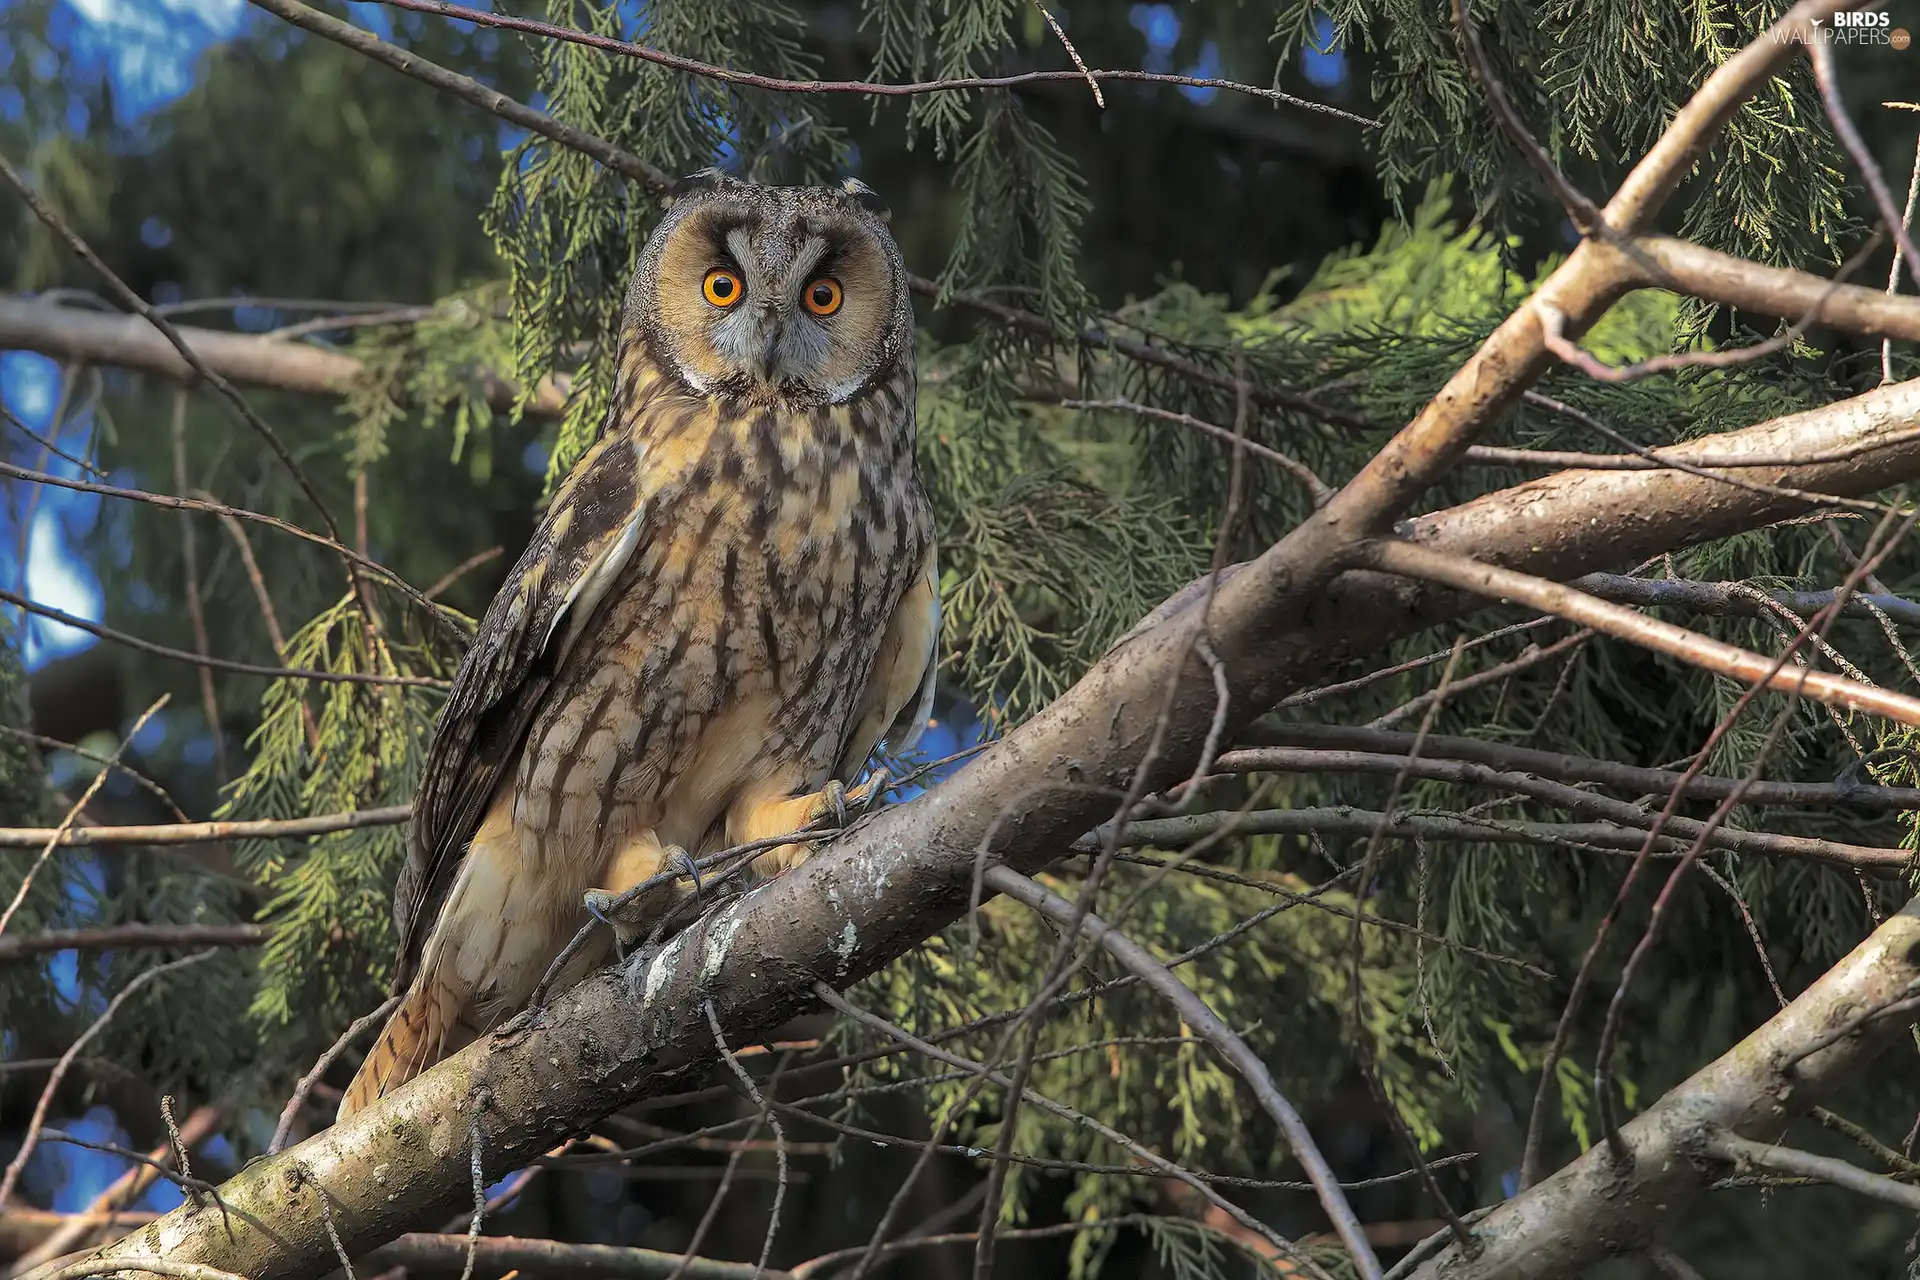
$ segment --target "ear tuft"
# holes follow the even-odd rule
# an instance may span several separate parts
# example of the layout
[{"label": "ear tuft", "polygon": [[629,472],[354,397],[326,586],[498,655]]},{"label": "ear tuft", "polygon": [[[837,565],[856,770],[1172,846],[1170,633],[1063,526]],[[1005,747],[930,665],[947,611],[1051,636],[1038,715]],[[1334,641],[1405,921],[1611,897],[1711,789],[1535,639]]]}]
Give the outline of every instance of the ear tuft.
[{"label": "ear tuft", "polygon": [[862,208],[873,214],[883,222],[890,221],[890,209],[885,200],[869,186],[857,179],[849,177],[842,182],[841,190],[847,197]]},{"label": "ear tuft", "polygon": [[664,199],[669,204],[688,195],[711,190],[726,180],[727,175],[717,167],[707,167],[677,180],[666,191]]}]

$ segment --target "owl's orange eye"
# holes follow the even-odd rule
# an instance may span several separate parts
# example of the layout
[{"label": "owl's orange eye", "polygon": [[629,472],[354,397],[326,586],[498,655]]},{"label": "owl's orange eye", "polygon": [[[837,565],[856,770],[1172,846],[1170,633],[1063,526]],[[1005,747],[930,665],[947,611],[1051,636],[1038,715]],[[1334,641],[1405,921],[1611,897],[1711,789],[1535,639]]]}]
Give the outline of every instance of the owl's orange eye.
[{"label": "owl's orange eye", "polygon": [[832,315],[842,306],[843,292],[840,283],[831,277],[821,277],[810,283],[803,292],[803,305],[813,315],[823,317]]},{"label": "owl's orange eye", "polygon": [[737,303],[744,293],[739,277],[729,270],[715,268],[706,274],[703,284],[703,296],[713,305],[723,308],[731,307]]}]

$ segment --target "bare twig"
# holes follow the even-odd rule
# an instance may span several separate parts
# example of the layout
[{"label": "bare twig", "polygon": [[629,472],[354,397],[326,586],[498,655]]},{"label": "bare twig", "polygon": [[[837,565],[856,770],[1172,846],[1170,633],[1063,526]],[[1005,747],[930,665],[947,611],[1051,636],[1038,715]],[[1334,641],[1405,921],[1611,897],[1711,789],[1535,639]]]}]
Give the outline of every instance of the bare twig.
[{"label": "bare twig", "polygon": [[0,963],[68,950],[91,951],[197,946],[245,947],[263,944],[267,936],[267,927],[255,924],[201,925],[126,924],[98,928],[55,931],[0,937]]},{"label": "bare twig", "polygon": [[[182,569],[185,600],[194,638],[195,652],[203,659],[211,658],[212,652],[201,595],[196,530],[189,514],[183,510],[180,514]],[[211,668],[203,664],[197,671],[204,714],[213,745],[216,785],[223,784],[231,776],[228,768],[224,727]],[[175,490],[183,496],[188,492],[186,449],[186,413],[190,394],[183,385],[174,391],[170,436]]]},{"label": "bare twig", "polygon": [[1417,713],[1423,714],[1446,697],[1454,697],[1509,680],[1514,676],[1578,650],[1596,634],[1592,630],[1582,628],[1544,647],[1531,644],[1516,658],[1441,686],[1412,698],[1369,722],[1369,729],[1385,729]]},{"label": "bare twig", "polygon": [[393,995],[369,1013],[354,1020],[316,1061],[311,1069],[301,1077],[280,1116],[276,1129],[267,1149],[269,1156],[283,1149],[292,1131],[300,1110],[314,1086],[331,1066],[357,1038],[386,1018],[398,1004],[401,997]]},{"label": "bare twig", "polygon": [[[1533,774],[1566,782],[1591,782],[1634,794],[1670,794],[1678,788],[1691,798],[1719,800],[1739,792],[1743,803],[1762,806],[1822,807],[1840,804],[1877,810],[1920,809],[1920,789],[1882,787],[1866,784],[1757,781],[1743,788],[1739,779],[1650,768],[1516,746],[1504,742],[1430,734],[1423,753],[1428,764],[1446,760],[1470,760],[1508,772]],[[1334,725],[1262,721],[1240,737],[1255,747],[1225,754],[1217,768],[1267,768],[1258,746],[1297,746],[1321,752],[1349,751],[1401,756],[1410,749],[1414,735],[1406,732]],[[1343,767],[1336,761],[1325,768]]]},{"label": "bare twig", "polygon": [[[175,1143],[171,1134],[167,1143],[150,1149],[143,1160],[120,1175],[80,1213],[61,1216],[30,1248],[22,1244],[18,1255],[5,1274],[12,1276],[22,1276],[65,1254],[99,1228],[121,1225],[125,1217],[115,1211],[139,1198],[158,1176],[150,1163],[164,1160]],[[221,1107],[208,1105],[196,1108],[179,1128],[177,1144],[189,1148],[202,1142],[216,1130],[223,1116]],[[0,1215],[8,1219],[21,1211],[15,1210]]]},{"label": "bare twig", "polygon": [[1034,0],[1036,8],[1061,44],[1076,68],[1087,81],[1097,106],[1104,109],[1106,105],[1098,79],[1089,70],[1058,20],[1040,0]]},{"label": "bare twig", "polygon": [[126,1001],[155,979],[207,959],[217,954],[216,948],[207,950],[144,970],[129,981],[110,1001],[98,1018],[71,1044],[50,1076],[36,1105],[18,1152],[0,1179],[0,1205],[10,1201],[44,1124],[48,1110],[69,1068],[82,1049],[103,1029]]},{"label": "bare twig", "polygon": [[1121,398],[1102,400],[1062,399],[1056,402],[1062,408],[1090,412],[1121,412],[1182,426],[1218,438],[1231,444],[1237,440],[1241,448],[1284,469],[1308,489],[1317,508],[1332,497],[1333,490],[1303,463],[1270,447],[1227,429],[1185,413],[1171,411]]},{"label": "bare twig", "polygon": [[1379,127],[1377,121],[1276,90],[1213,78],[1124,70],[1087,70],[1075,54],[1076,71],[1037,71],[996,77],[965,77],[901,84],[867,81],[804,81],[765,76],[706,63],[607,36],[433,0],[381,0],[392,6],[578,44],[721,82],[786,93],[906,97],[935,93],[1018,87],[1030,84],[1084,80],[1095,84],[1108,80],[1166,84],[1224,90],[1258,97],[1340,119],[1369,128]]},{"label": "bare twig", "polygon": [[1319,1151],[1302,1118],[1277,1089],[1264,1063],[1195,993],[1136,942],[1108,926],[1105,921],[1009,867],[997,864],[987,870],[988,884],[1064,927],[1073,928],[1111,954],[1122,966],[1175,1007],[1182,1020],[1235,1067],[1286,1138],[1290,1149],[1316,1188],[1322,1204],[1361,1275],[1377,1280],[1381,1273],[1377,1259],[1334,1174]]},{"label": "bare twig", "polygon": [[[77,801],[68,809],[59,826],[40,840],[25,842],[30,846],[35,843],[42,844],[40,853],[26,871],[16,892],[4,911],[0,911],[0,935],[4,934],[7,926],[25,901],[37,874],[73,827],[121,757],[147,723],[169,701],[169,695],[163,693],[136,721],[120,741],[109,761],[101,767]],[[0,1204],[4,1204],[8,1197],[0,1194]]]},{"label": "bare twig", "polygon": [[1703,1153],[1742,1167],[1813,1178],[1898,1207],[1912,1213],[1920,1213],[1920,1188],[1858,1167],[1840,1159],[1752,1140],[1727,1131],[1713,1133],[1703,1144]]},{"label": "bare twig", "polygon": [[191,822],[160,824],[74,827],[66,829],[0,828],[0,848],[31,847],[50,839],[62,847],[121,845],[179,845],[247,839],[299,838],[376,826],[404,824],[409,819],[411,805],[399,805],[332,814],[321,814],[297,819]]},{"label": "bare twig", "polygon": [[[1895,250],[1889,272],[1887,290],[1889,294],[1897,294],[1904,259],[1906,242],[1912,235],[1916,202],[1920,200],[1920,142],[1917,141],[1914,162],[1900,225],[1908,234],[1904,237],[1896,237]],[[1892,366],[1892,339],[1882,340],[1882,385],[1895,381]],[[1920,111],[1920,104],[1889,102],[1884,106]]]},{"label": "bare twig", "polygon": [[377,575],[464,641],[470,637],[464,629],[451,621],[446,612],[388,568],[365,557],[344,544],[278,518],[223,504],[207,498],[188,498],[78,480],[18,467],[0,460],[0,475],[70,490],[135,501],[168,509],[205,512],[228,518],[262,524],[324,548]]},{"label": "bare twig", "polygon": [[37,1280],[74,1280],[123,1272],[146,1272],[176,1280],[247,1280],[242,1276],[203,1264],[179,1261],[157,1256],[130,1255],[116,1259],[94,1258],[82,1260],[46,1273]]},{"label": "bare twig", "polygon": [[[1312,834],[1368,837],[1379,828],[1383,839],[1527,845],[1631,851],[1641,848],[1653,815],[1642,813],[1638,822],[1555,823],[1401,812],[1387,813],[1344,806],[1253,810],[1244,814],[1212,813],[1138,820],[1129,825],[1122,842],[1127,847],[1183,848],[1230,825],[1235,835]],[[1841,867],[1897,874],[1912,864],[1915,854],[1899,848],[1850,845],[1804,837],[1722,829],[1712,834],[1712,846],[1750,854],[1808,860]],[[1099,837],[1083,837],[1073,845],[1077,852],[1097,852]],[[1686,837],[1676,836],[1673,843],[1660,843],[1660,850],[1678,853],[1686,847]]]},{"label": "bare twig", "polygon": [[1920,725],[1920,699],[1808,669],[1784,670],[1760,655],[1600,600],[1569,587],[1492,565],[1478,563],[1403,541],[1380,541],[1369,544],[1366,560],[1384,571],[1435,582],[1491,598],[1520,601],[1599,631],[1742,682],[1764,681],[1767,688],[1794,693],[1842,708],[1867,711],[1909,724]]},{"label": "bare twig", "polygon": [[[1797,614],[1811,614],[1832,605],[1837,591],[1795,591],[1763,588],[1751,583],[1632,577],[1615,574],[1591,574],[1568,584],[1604,600],[1644,607],[1679,607],[1702,613],[1753,616],[1761,612],[1762,601],[1753,592]],[[1843,614],[1858,616],[1883,616],[1912,627],[1920,627],[1920,604],[1897,596],[1850,593],[1842,606]]]},{"label": "bare twig", "polygon": [[355,683],[442,688],[450,687],[451,682],[431,677],[401,676],[356,672],[332,672],[261,665],[209,657],[176,649],[111,629],[57,609],[42,605],[11,591],[0,590],[0,600],[128,648],[171,660],[236,674],[260,676],[273,679],[288,678],[334,683]]},{"label": "bare twig", "polygon": [[1483,47],[1464,0],[1452,0],[1452,19],[1466,55],[1467,63],[1486,96],[1499,124],[1558,199],[1576,229],[1583,235],[1604,234],[1607,230],[1604,216],[1598,206],[1566,178],[1548,153],[1527,128],[1512,104]]},{"label": "bare twig", "polygon": [[779,1226],[788,1180],[788,1155],[786,1134],[777,1116],[748,1073],[728,1047],[712,1002],[708,1001],[705,1007],[706,1016],[722,1058],[740,1083],[745,1093],[759,1108],[774,1132],[778,1179],[768,1225],[755,1270],[754,1280],[759,1280],[764,1273]]},{"label": "bare twig", "polygon": [[1892,232],[1915,282],[1920,286],[1920,248],[1916,248],[1905,217],[1896,203],[1882,171],[1856,129],[1846,108],[1839,89],[1832,50],[1827,41],[1816,39],[1805,43],[1829,120],[1866,184],[1882,221]]},{"label": "bare twig", "polygon": [[501,556],[504,550],[502,546],[496,545],[466,558],[451,569],[422,593],[429,599],[434,599],[471,571]]}]

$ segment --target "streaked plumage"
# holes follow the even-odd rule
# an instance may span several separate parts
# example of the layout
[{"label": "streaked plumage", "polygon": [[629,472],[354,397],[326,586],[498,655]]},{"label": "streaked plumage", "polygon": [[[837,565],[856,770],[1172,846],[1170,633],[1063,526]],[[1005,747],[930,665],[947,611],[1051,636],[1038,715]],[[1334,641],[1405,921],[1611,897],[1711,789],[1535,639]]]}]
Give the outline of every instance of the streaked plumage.
[{"label": "streaked plumage", "polygon": [[[867,189],[762,188],[706,172],[686,182],[644,250],[623,317],[614,408],[601,438],[575,467],[483,620],[437,725],[409,834],[409,857],[396,891],[401,1005],[348,1090],[340,1114],[348,1115],[512,1015],[586,916],[583,894],[626,889],[658,871],[677,847],[697,854],[802,829],[831,807],[830,783],[850,783],[884,735],[897,749],[917,738],[931,699],[940,609],[930,508],[915,467],[912,317],[900,255]],[[784,846],[762,861],[768,870],[797,861],[804,846]],[[568,982],[605,957],[604,946],[575,965]]]}]

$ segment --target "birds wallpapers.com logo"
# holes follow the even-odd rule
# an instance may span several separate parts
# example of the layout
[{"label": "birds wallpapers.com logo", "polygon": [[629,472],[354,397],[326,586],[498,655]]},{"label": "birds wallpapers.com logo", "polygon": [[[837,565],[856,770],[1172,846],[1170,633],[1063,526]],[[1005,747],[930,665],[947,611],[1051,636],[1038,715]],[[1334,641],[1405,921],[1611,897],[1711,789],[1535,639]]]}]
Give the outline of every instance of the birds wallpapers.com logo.
[{"label": "birds wallpapers.com logo", "polygon": [[1885,12],[1843,12],[1826,19],[1811,19],[1814,31],[1811,35],[1804,30],[1796,30],[1775,34],[1774,39],[1794,43],[1810,43],[1814,41],[1831,46],[1885,46],[1897,51],[1906,51],[1912,45],[1912,35],[1906,28],[1893,26],[1891,15]]}]

